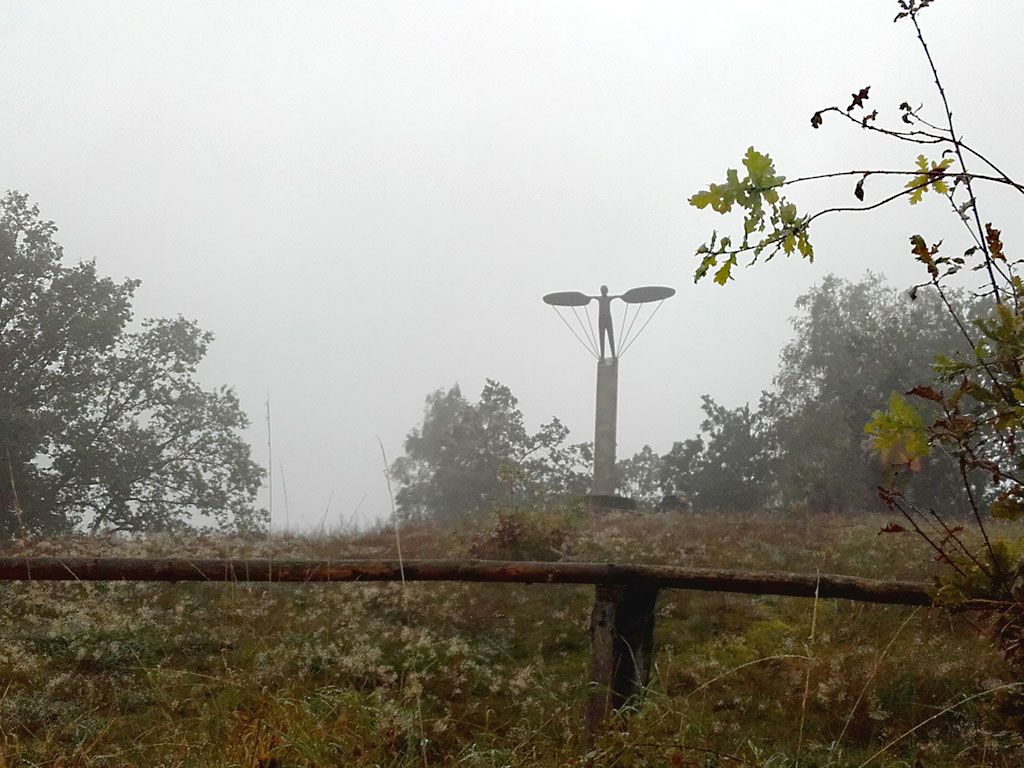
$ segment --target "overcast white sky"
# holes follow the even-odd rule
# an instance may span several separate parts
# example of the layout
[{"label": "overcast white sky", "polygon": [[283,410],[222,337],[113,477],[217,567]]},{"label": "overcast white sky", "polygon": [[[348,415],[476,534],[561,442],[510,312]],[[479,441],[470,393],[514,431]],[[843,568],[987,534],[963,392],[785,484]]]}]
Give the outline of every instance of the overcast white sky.
[{"label": "overcast white sky", "polygon": [[[872,105],[891,115],[901,101],[924,102],[939,120],[938,101],[910,25],[892,23],[896,0],[679,2],[221,2],[0,2],[0,189],[24,190],[56,222],[69,259],[95,259],[104,274],[142,278],[135,305],[137,317],[183,314],[217,335],[201,374],[205,385],[232,384],[254,423],[249,435],[257,458],[266,463],[265,400],[273,404],[275,528],[284,526],[283,471],[290,526],[318,526],[330,500],[328,526],[352,517],[366,521],[389,513],[378,435],[393,461],[407,432],[421,421],[425,394],[457,382],[474,399],[488,376],[510,385],[532,427],[557,414],[580,440],[593,439],[594,363],[539,298],[547,292],[667,284],[678,290],[623,361],[620,373],[619,456],[628,456],[648,442],[660,453],[697,431],[703,392],[730,406],[755,401],[773,375],[795,298],[831,271],[853,279],[877,269],[901,286],[920,278],[908,255],[907,234],[955,238],[940,203],[824,222],[815,227],[816,263],[782,262],[742,272],[728,288],[692,283],[693,251],[721,220],[686,206],[687,197],[737,164],[749,144],[769,153],[786,176],[854,167],[907,167],[916,155],[913,147],[888,145],[832,120],[813,132],[808,117],[821,106],[848,104],[850,92],[870,84]],[[1018,58],[1024,6],[1019,0],[939,0],[922,17],[962,133],[1019,178],[1024,175],[1018,130],[1024,122]],[[1001,225],[1010,250],[1024,227],[996,195],[982,214]],[[792,191],[793,200],[807,210],[838,199],[824,186]]]}]

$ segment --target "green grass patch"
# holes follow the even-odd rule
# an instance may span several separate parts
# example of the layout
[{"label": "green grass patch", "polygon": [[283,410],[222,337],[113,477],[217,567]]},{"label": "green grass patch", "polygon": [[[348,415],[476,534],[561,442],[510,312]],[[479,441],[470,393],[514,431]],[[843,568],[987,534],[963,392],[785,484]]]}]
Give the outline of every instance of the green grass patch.
[{"label": "green grass patch", "polygon": [[[588,623],[594,588],[568,585],[397,584],[84,584],[72,583],[0,583],[0,766],[337,766],[727,766],[853,768],[893,741],[869,766],[965,766],[1020,767],[1024,698],[1014,688],[978,695],[1015,682],[1012,671],[967,614],[826,600],[667,591],[659,597],[654,677],[647,697],[630,705],[629,714],[584,755],[581,734],[589,654]],[[402,534],[405,557],[458,557],[505,547],[533,554],[557,546],[561,558],[833,573],[926,580],[937,567],[910,536],[877,536],[882,518],[623,516],[559,519],[556,537],[534,516],[521,528],[499,518],[449,531],[431,525],[411,526]],[[394,532],[383,528],[330,537],[251,539],[87,538],[15,543],[15,553],[148,556],[394,557]]]}]

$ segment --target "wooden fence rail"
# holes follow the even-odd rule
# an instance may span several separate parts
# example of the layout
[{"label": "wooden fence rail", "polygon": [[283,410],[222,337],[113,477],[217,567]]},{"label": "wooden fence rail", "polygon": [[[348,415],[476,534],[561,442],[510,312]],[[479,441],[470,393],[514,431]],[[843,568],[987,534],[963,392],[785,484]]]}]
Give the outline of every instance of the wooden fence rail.
[{"label": "wooden fence rail", "polygon": [[575,584],[697,590],[753,594],[846,599],[865,602],[911,605],[931,605],[927,584],[919,582],[887,581],[841,575],[721,570],[654,565],[466,560],[408,560],[404,561],[225,559],[61,557],[0,557],[0,580],[66,581],[247,582],[309,582],[428,581]]},{"label": "wooden fence rail", "polygon": [[652,666],[655,605],[661,588],[818,598],[839,598],[864,602],[907,605],[932,605],[927,583],[886,581],[840,575],[720,570],[656,565],[459,560],[318,560],[59,557],[0,557],[0,581],[83,581],[220,582],[327,583],[396,581],[481,582],[537,584],[585,584],[597,586],[590,623],[591,645],[590,684],[586,712],[587,742],[600,730],[608,715],[646,687]]}]

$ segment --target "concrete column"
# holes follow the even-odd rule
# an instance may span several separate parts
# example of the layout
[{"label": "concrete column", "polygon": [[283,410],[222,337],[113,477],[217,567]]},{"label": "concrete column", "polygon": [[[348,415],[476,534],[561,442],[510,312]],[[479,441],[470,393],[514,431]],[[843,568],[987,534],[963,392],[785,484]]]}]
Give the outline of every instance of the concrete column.
[{"label": "concrete column", "polygon": [[617,383],[618,357],[606,357],[598,360],[597,365],[596,407],[593,485],[592,493],[596,496],[612,496],[615,492],[614,472],[616,451],[617,397]]}]

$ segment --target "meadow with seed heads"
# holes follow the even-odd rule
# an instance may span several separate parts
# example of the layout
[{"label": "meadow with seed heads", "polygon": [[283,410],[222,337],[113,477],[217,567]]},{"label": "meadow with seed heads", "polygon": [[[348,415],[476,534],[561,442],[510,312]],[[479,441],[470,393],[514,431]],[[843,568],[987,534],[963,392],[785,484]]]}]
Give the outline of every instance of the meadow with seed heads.
[{"label": "meadow with seed heads", "polygon": [[[1024,720],[1023,688],[970,613],[830,600],[665,591],[658,600],[655,667],[649,692],[588,749],[582,739],[593,587],[566,585],[440,584],[191,584],[11,582],[0,584],[0,766],[565,766],[914,766],[1019,766]],[[828,573],[921,580],[938,570],[914,536],[878,533],[888,522],[880,516],[619,514],[596,517],[568,509],[544,516],[504,510],[472,525],[406,523],[398,533],[405,558],[462,557],[632,562]],[[108,555],[142,557],[394,558],[397,544],[393,528],[384,526],[317,536],[232,537],[102,536],[14,541],[3,555]]]}]

